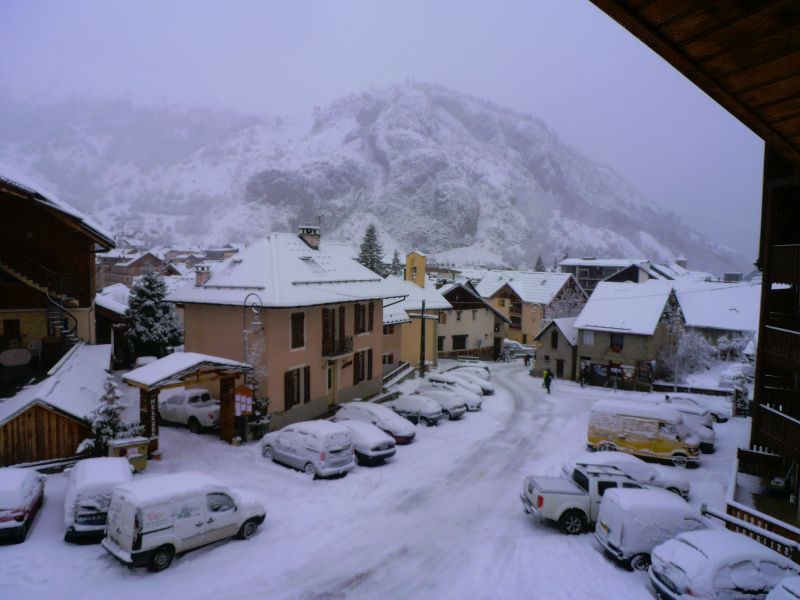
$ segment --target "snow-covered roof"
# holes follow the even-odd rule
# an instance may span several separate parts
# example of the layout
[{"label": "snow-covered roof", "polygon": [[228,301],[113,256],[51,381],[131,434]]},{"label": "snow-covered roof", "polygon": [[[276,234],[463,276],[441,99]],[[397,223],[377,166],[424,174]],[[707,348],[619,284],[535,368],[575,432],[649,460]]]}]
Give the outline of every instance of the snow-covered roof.
[{"label": "snow-covered roof", "polygon": [[422,304],[424,299],[426,310],[436,310],[453,308],[452,306],[442,295],[432,282],[426,279],[424,280],[425,286],[424,288],[417,285],[413,282],[404,280],[402,277],[389,275],[385,280],[387,289],[392,292],[391,298],[403,295],[407,297],[395,306],[405,311],[420,311]]},{"label": "snow-covered roof", "polygon": [[104,387],[111,361],[111,345],[88,345],[82,342],[72,348],[49,372],[47,378],[35,385],[24,389],[14,396],[0,401],[0,423],[7,422],[34,404],[39,403],[53,408],[82,420],[87,418],[97,405],[104,392]]},{"label": "snow-covered roof", "polygon": [[570,273],[559,273],[505,270],[499,271],[492,270],[485,272],[484,276],[476,286],[476,290],[482,297],[487,298],[491,297],[503,287],[507,285],[520,297],[523,302],[548,305],[572,277]]},{"label": "snow-covered roof", "polygon": [[127,309],[130,293],[130,289],[126,284],[119,283],[108,286],[97,292],[95,298],[95,304],[105,309],[120,315],[124,315]]},{"label": "snow-covered roof", "polygon": [[639,264],[649,262],[644,258],[623,258],[619,259],[609,258],[601,258],[588,257],[584,258],[568,258],[563,260],[558,264],[561,266],[587,266],[612,267],[621,269],[635,264]]},{"label": "snow-covered roof", "polygon": [[123,380],[128,384],[144,388],[153,388],[159,386],[182,382],[182,377],[198,369],[231,368],[238,370],[250,370],[249,365],[236,361],[220,357],[191,352],[176,352],[131,371],[124,375]]},{"label": "snow-covered roof", "polygon": [[536,335],[534,339],[539,339],[544,333],[550,325],[556,326],[564,336],[570,345],[574,346],[577,345],[578,331],[574,326],[577,317],[567,317],[563,318],[558,318],[553,320]]},{"label": "snow-covered roof", "polygon": [[396,294],[386,286],[380,276],[336,251],[328,251],[323,241],[319,250],[313,249],[295,234],[273,233],[219,264],[211,265],[210,277],[204,285],[187,284],[171,293],[167,299],[179,303],[220,304],[240,306],[249,294],[256,292],[264,307],[284,307],[307,306],[392,297]]},{"label": "snow-covered roof", "polygon": [[671,282],[651,280],[640,284],[627,282],[623,283],[600,282],[588,300],[574,324],[575,329],[584,329],[644,335],[653,335],[672,290]]},{"label": "snow-covered roof", "polygon": [[647,404],[629,401],[602,400],[594,404],[591,410],[595,413],[600,413],[620,415],[635,416],[664,420],[670,422],[680,422],[682,419],[680,412],[673,408],[659,404]]},{"label": "snow-covered roof", "polygon": [[389,325],[406,323],[411,321],[408,314],[396,300],[391,299],[389,300],[384,300],[383,317],[383,325]]},{"label": "snow-covered roof", "polygon": [[222,484],[216,479],[205,474],[193,472],[175,473],[138,478],[131,482],[117,487],[115,491],[123,494],[135,502],[145,505],[166,501],[197,491],[210,491],[222,488]]},{"label": "snow-covered roof", "polygon": [[82,228],[92,234],[107,248],[113,248],[115,244],[111,233],[70,204],[60,199],[40,184],[10,165],[0,162],[0,183],[4,183],[14,187],[19,191],[29,194],[32,200],[62,213],[77,221]]},{"label": "snow-covered roof", "polygon": [[475,291],[471,285],[466,282],[456,282],[443,285],[438,291],[446,299],[447,294],[457,288],[463,289],[465,291],[482,304],[499,318],[507,323],[511,322],[510,318],[499,311]]},{"label": "snow-covered roof", "polygon": [[654,509],[672,511],[679,514],[691,514],[698,513],[697,509],[688,504],[681,496],[663,489],[644,489],[620,488],[606,491],[614,493],[608,498],[625,512],[639,510],[648,511]]},{"label": "snow-covered roof", "polygon": [[692,281],[694,282],[675,282],[675,289],[687,326],[732,331],[740,331],[755,332],[758,327],[760,309],[761,285],[746,283],[729,284],[714,282]]}]

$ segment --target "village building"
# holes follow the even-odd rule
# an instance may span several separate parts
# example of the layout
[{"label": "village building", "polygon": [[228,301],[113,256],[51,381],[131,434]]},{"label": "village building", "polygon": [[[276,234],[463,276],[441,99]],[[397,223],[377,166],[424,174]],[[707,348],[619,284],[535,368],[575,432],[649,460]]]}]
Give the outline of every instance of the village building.
[{"label": "village building", "polygon": [[183,272],[174,265],[151,252],[147,251],[111,255],[107,256],[98,255],[97,266],[97,287],[102,288],[113,284],[120,283],[131,286],[136,278],[142,276],[149,268],[164,276],[180,276]]},{"label": "village building", "polygon": [[608,280],[616,275],[616,281],[632,281],[638,283],[646,281],[648,277],[646,271],[640,269],[639,265],[647,263],[647,259],[642,258],[624,259],[587,257],[583,258],[566,258],[559,263],[560,272],[571,274],[578,282],[587,295],[591,295],[599,282]]},{"label": "village building", "polygon": [[288,423],[320,416],[336,403],[367,397],[380,391],[382,386],[383,322],[383,299],[392,296],[381,277],[340,253],[326,251],[318,227],[300,227],[299,234],[273,233],[222,263],[198,266],[195,282],[173,291],[167,298],[184,308],[185,351],[219,356],[251,364],[259,394],[268,398],[272,427],[279,428]]},{"label": "village building", "polygon": [[761,285],[748,283],[728,284],[717,282],[683,282],[674,284],[678,300],[684,316],[686,328],[700,332],[709,342],[715,345],[722,336],[730,340],[742,337],[752,337],[758,329],[761,295]]},{"label": "village building", "polygon": [[396,299],[384,300],[383,313],[383,349],[381,358],[383,375],[385,376],[405,364],[402,359],[402,334],[401,326],[411,324],[412,321],[408,314],[399,304],[403,301]]},{"label": "village building", "polygon": [[467,355],[495,360],[499,357],[502,351],[502,343],[511,320],[487,301],[468,283],[450,283],[437,290],[452,307],[440,311],[437,342],[438,357],[449,358]]},{"label": "village building", "polygon": [[[508,338],[524,344],[531,344],[546,320],[554,316],[576,316],[586,299],[586,295],[572,275],[567,273],[559,273],[505,270],[503,271],[487,271],[474,289],[495,308],[510,320],[508,331]],[[556,304],[562,307],[554,313],[552,309]],[[571,314],[564,314],[562,309]]]},{"label": "village building", "polygon": [[576,380],[579,375],[578,350],[578,332],[574,326],[577,317],[556,318],[547,324],[534,339],[537,344],[537,350],[534,361],[533,374],[541,377],[545,369],[550,371],[558,379]]}]

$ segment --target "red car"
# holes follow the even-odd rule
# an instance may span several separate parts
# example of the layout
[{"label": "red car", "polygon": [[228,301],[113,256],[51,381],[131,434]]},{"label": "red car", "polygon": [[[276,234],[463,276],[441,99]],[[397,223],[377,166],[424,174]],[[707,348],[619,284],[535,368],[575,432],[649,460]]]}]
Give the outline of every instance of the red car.
[{"label": "red car", "polygon": [[31,469],[9,467],[0,469],[0,539],[9,540],[15,543],[23,543],[37,511],[43,505],[45,477]]}]

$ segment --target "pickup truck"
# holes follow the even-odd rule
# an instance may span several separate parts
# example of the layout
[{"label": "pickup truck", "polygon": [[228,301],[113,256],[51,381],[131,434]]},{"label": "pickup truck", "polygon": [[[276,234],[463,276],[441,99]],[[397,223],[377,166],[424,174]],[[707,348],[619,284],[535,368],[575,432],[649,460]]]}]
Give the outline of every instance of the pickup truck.
[{"label": "pickup truck", "polygon": [[643,488],[647,487],[636,482],[625,474],[617,467],[605,465],[577,465],[570,478],[538,476],[528,476],[524,481],[521,499],[524,512],[540,519],[557,523],[562,533],[574,535],[588,530],[596,521],[603,493],[610,488]]}]

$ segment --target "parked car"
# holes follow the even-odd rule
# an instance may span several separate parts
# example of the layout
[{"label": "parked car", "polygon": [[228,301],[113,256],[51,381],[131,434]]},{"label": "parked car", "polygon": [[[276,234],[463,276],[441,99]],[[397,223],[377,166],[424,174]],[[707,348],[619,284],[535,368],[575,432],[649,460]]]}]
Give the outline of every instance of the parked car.
[{"label": "parked car", "polygon": [[108,509],[113,488],[131,481],[133,469],[127,458],[103,457],[81,460],[70,470],[64,506],[64,518],[66,529],[65,542],[100,542],[104,536]]},{"label": "parked car", "polygon": [[433,400],[416,394],[410,395],[402,395],[392,401],[384,403],[385,406],[393,410],[401,416],[416,424],[423,422],[430,426],[437,424],[445,417],[439,404]]},{"label": "parked car", "polygon": [[634,570],[646,571],[650,565],[650,554],[655,547],[681,533],[703,529],[709,527],[696,510],[679,497],[660,489],[612,489],[606,491],[601,502],[595,530],[595,537],[608,554],[618,561]]},{"label": "parked car", "polygon": [[683,421],[685,428],[698,438],[700,451],[709,455],[715,451],[715,445],[716,435],[714,430],[710,427],[704,426],[693,419],[691,415],[683,415]]},{"label": "parked car", "polygon": [[218,400],[213,399],[207,390],[200,388],[196,389],[172,390],[165,400],[159,400],[159,415],[163,421],[185,425],[194,433],[198,433],[204,429],[218,426],[220,406]]},{"label": "parked car", "polygon": [[422,383],[417,386],[417,391],[426,395],[430,395],[430,392],[434,392],[454,395],[466,405],[467,411],[477,411],[482,409],[482,396],[466,389],[458,385],[452,385],[440,383]]},{"label": "parked car", "polygon": [[396,444],[403,445],[411,443],[415,437],[416,431],[415,427],[406,420],[398,415],[391,409],[383,405],[369,402],[350,402],[339,405],[332,419],[335,423],[344,420],[355,420],[370,423],[378,427],[395,439]]},{"label": "parked car", "polygon": [[742,598],[761,600],[785,577],[799,575],[798,566],[787,558],[744,535],[725,530],[707,530],[683,533],[655,548],[651,553],[650,582],[660,598],[675,600],[687,598],[712,599],[727,599]]},{"label": "parked car", "polygon": [[485,377],[486,379],[491,380],[492,376],[489,367],[484,362],[477,359],[458,359],[456,369],[466,369],[474,371]]},{"label": "parked car", "polygon": [[665,466],[648,463],[637,457],[626,453],[614,451],[582,453],[573,461],[565,462],[562,466],[562,475],[570,478],[577,464],[592,465],[608,465],[616,467],[639,483],[662,488],[688,499],[690,488],[689,480],[677,470]]},{"label": "parked car", "polygon": [[800,577],[796,576],[786,578],[782,581],[774,588],[770,592],[766,597],[766,600],[797,600],[800,596]]},{"label": "parked car", "polygon": [[673,399],[671,396],[667,395],[662,403],[672,407],[699,424],[708,427],[712,427],[714,420],[710,411],[704,406],[690,402],[685,402],[684,399]]},{"label": "parked car", "polygon": [[469,365],[465,366],[459,365],[446,372],[455,374],[462,373],[468,373],[487,381],[491,381],[491,373],[487,367]]},{"label": "parked car", "polygon": [[302,471],[313,478],[344,475],[355,467],[355,456],[352,438],[347,428],[338,423],[322,420],[312,420],[293,424],[263,436],[261,443],[263,456],[268,459]]},{"label": "parked car", "polygon": [[535,476],[528,476],[524,481],[521,499],[524,511],[544,521],[555,522],[564,534],[578,534],[588,529],[596,520],[602,496],[606,490],[618,487],[640,489],[644,487],[613,466],[595,466],[577,465],[570,478]]},{"label": "parked car", "polygon": [[45,477],[39,474],[35,470],[11,467],[0,468],[0,539],[8,539],[15,543],[20,543],[24,542],[32,522],[44,501]]},{"label": "parked car", "polygon": [[103,547],[118,560],[131,567],[147,566],[151,571],[161,571],[169,567],[176,555],[234,536],[244,540],[252,537],[266,518],[266,511],[260,503],[246,497],[202,473],[178,473],[142,478],[116,487],[112,493]]},{"label": "parked car", "polygon": [[655,403],[612,401],[600,401],[593,405],[588,425],[587,445],[590,450],[616,450],[630,453],[636,456],[671,462],[675,466],[699,466],[699,439],[684,425],[682,415],[673,408]]},{"label": "parked car", "polygon": [[396,443],[394,439],[375,425],[363,421],[353,420],[340,420],[336,422],[349,430],[354,445],[357,462],[364,465],[370,465],[382,463],[386,459],[395,455],[396,449]]},{"label": "parked car", "polygon": [[483,395],[483,391],[481,387],[471,382],[464,378],[458,377],[449,373],[430,373],[428,376],[428,381],[436,383],[441,383],[460,386],[470,391],[479,395]]},{"label": "parked car", "polygon": [[466,382],[479,387],[483,394],[490,395],[494,393],[495,389],[494,385],[489,381],[478,376],[471,372],[461,369],[455,369],[457,370],[449,371],[447,374],[466,381]]},{"label": "parked car", "polygon": [[439,404],[446,418],[450,420],[459,420],[467,411],[467,407],[465,402],[456,392],[444,389],[439,389],[419,390],[418,388],[417,393],[433,400]]},{"label": "parked car", "polygon": [[723,423],[729,420],[731,413],[730,404],[720,399],[717,401],[711,400],[708,402],[701,402],[695,399],[687,397],[669,394],[665,398],[665,402],[668,397],[670,403],[695,406],[699,408],[708,410],[713,421],[719,423]]}]

